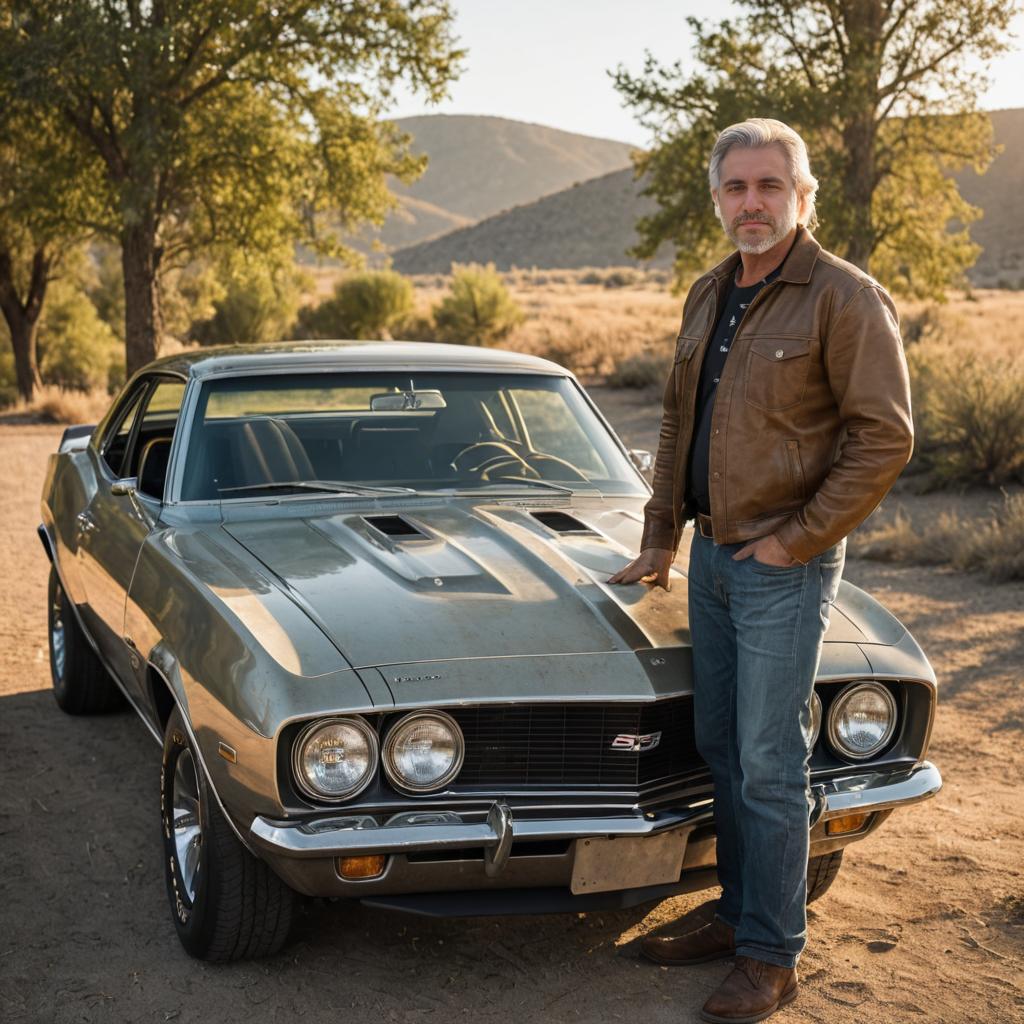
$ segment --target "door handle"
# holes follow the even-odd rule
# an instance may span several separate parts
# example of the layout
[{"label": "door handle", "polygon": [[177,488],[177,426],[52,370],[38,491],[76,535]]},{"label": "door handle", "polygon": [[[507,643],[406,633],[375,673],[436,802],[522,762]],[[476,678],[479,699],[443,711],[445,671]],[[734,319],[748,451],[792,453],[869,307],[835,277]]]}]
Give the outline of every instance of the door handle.
[{"label": "door handle", "polygon": [[76,516],[77,531],[81,534],[94,530],[97,527],[95,522],[87,511],[83,511]]}]

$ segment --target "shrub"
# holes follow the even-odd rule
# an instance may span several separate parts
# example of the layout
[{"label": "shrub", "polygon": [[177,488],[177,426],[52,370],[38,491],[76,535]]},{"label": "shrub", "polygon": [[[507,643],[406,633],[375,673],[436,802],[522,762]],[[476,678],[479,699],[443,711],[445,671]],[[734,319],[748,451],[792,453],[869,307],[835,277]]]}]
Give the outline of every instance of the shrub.
[{"label": "shrub", "polygon": [[418,313],[411,313],[394,322],[389,330],[394,338],[412,341],[429,342],[435,342],[439,340],[439,330],[431,316]]},{"label": "shrub", "polygon": [[301,336],[311,338],[390,338],[392,328],[413,310],[413,290],[411,282],[400,274],[391,270],[361,272],[345,278],[336,287],[333,296],[314,307],[306,307],[300,311],[296,332]]},{"label": "shrub", "polygon": [[921,529],[917,529],[903,510],[899,510],[891,523],[865,533],[854,533],[850,552],[858,557],[880,561],[934,565],[947,564],[964,571],[978,571],[995,581],[1024,580],[1024,493],[1004,494],[1002,505],[996,508],[988,522],[965,521],[955,512],[944,513]]},{"label": "shrub", "polygon": [[450,291],[434,309],[434,319],[444,340],[457,343],[481,345],[502,338],[525,318],[496,271],[493,262],[484,266],[473,264],[461,266],[453,264]]},{"label": "shrub", "polygon": [[299,288],[294,271],[290,268],[271,268],[251,264],[229,272],[223,282],[223,293],[213,301],[213,316],[192,324],[189,336],[203,346],[224,344],[272,342],[286,337],[298,309]]},{"label": "shrub", "polygon": [[70,390],[60,388],[53,385],[44,385],[37,393],[27,411],[46,421],[61,424],[74,424],[97,423],[107,410],[112,400],[105,388],[99,388],[88,391]]},{"label": "shrub", "polygon": [[660,354],[650,351],[643,351],[618,360],[613,371],[607,376],[606,381],[610,386],[629,388],[644,388],[663,384],[670,369],[670,365],[664,354]]},{"label": "shrub", "polygon": [[1024,358],[1016,354],[1001,357],[987,352],[983,357],[967,345],[921,345],[914,346],[908,354],[912,385],[916,433],[917,469],[927,472],[930,485],[938,487],[954,484],[978,484],[996,486],[1024,479]]},{"label": "shrub", "polygon": [[609,272],[605,278],[603,283],[605,288],[618,288],[627,287],[636,284],[640,275],[634,270],[627,268],[620,268]]},{"label": "shrub", "polygon": [[901,318],[901,333],[905,345],[910,345],[926,338],[942,336],[943,326],[940,314],[935,305],[928,305],[915,312],[907,314]]}]

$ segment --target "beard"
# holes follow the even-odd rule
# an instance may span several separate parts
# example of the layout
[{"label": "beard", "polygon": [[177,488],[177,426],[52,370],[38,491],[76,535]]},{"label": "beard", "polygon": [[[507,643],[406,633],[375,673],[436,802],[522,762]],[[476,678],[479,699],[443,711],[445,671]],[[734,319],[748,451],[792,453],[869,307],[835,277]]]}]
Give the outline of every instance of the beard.
[{"label": "beard", "polygon": [[[734,219],[731,224],[727,224],[717,203],[715,205],[715,212],[728,238],[743,253],[760,255],[772,248],[784,239],[797,225],[798,209],[795,191],[784,213],[778,220],[767,214],[742,214]],[[747,221],[757,221],[765,223],[769,229],[769,235],[753,240],[741,239],[738,228]]]}]

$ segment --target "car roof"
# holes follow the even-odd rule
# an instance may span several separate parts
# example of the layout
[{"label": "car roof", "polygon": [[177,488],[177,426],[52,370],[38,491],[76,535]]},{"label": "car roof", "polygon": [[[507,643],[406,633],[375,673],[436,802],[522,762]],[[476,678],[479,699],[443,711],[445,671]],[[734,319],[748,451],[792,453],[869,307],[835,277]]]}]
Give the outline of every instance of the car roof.
[{"label": "car roof", "polygon": [[537,356],[507,350],[464,345],[424,342],[369,340],[333,340],[329,341],[288,341],[249,345],[235,345],[191,349],[160,358],[144,367],[144,373],[156,369],[198,378],[226,374],[280,370],[370,369],[413,368],[423,370],[502,370],[566,375],[569,371],[555,363]]}]

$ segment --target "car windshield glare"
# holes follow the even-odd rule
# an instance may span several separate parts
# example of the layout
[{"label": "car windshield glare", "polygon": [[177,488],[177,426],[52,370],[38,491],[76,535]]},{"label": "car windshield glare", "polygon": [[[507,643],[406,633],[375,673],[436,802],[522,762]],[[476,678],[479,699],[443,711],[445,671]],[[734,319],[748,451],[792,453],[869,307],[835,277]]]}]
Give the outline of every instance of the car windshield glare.
[{"label": "car windshield glare", "polygon": [[358,493],[380,487],[381,493],[482,488],[492,493],[502,484],[512,488],[533,482],[548,483],[553,494],[567,489],[625,494],[644,490],[638,473],[571,379],[553,375],[393,371],[259,375],[212,379],[202,385],[187,447],[181,500],[221,500],[316,492]]}]

